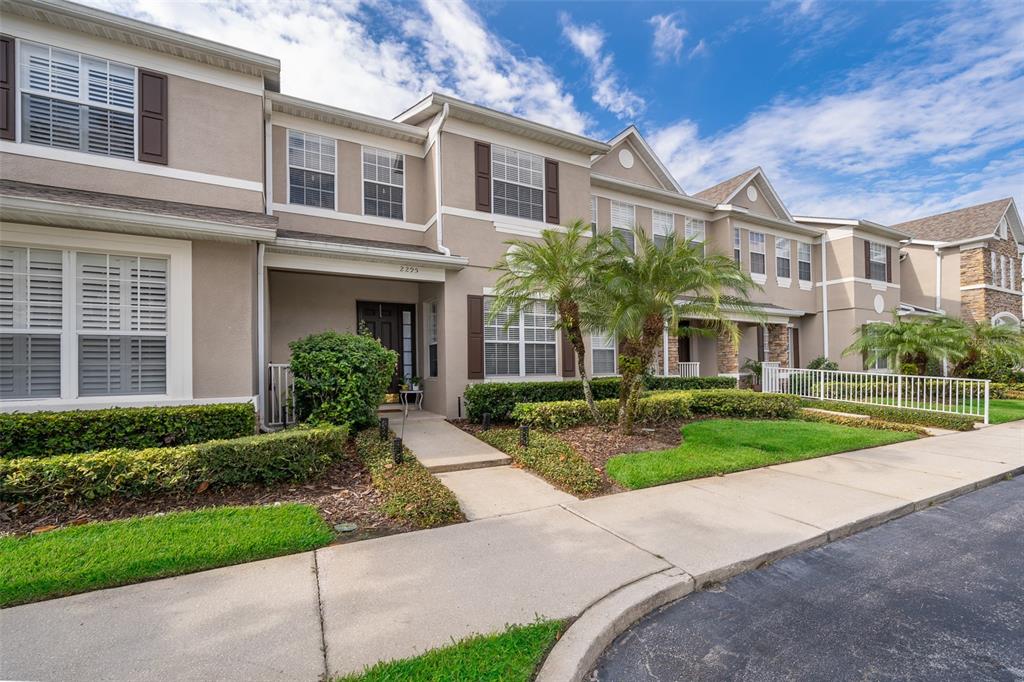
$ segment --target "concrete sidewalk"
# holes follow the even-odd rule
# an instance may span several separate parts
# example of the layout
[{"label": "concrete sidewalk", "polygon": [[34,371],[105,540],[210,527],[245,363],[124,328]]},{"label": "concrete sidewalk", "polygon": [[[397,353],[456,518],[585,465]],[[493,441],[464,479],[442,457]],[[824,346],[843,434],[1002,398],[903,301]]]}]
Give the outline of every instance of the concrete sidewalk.
[{"label": "concrete sidewalk", "polygon": [[319,674],[353,672],[377,660],[407,657],[476,632],[498,631],[507,623],[577,616],[608,593],[664,570],[686,571],[700,582],[725,578],[773,559],[990,483],[1008,473],[1024,470],[1024,423],[1018,422],[967,433],[933,438],[511,514],[460,525],[332,547],[305,554],[0,610],[0,679],[187,680],[313,679]]}]

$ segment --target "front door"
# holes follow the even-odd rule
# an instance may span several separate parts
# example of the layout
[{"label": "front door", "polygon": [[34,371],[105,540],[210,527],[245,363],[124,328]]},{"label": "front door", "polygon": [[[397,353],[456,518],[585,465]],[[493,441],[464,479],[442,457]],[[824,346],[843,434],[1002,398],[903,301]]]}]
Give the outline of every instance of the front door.
[{"label": "front door", "polygon": [[414,319],[414,305],[377,302],[357,302],[357,318],[361,328],[363,324],[375,338],[385,347],[396,352],[399,358],[389,389],[391,393],[399,392],[404,376],[415,376]]}]

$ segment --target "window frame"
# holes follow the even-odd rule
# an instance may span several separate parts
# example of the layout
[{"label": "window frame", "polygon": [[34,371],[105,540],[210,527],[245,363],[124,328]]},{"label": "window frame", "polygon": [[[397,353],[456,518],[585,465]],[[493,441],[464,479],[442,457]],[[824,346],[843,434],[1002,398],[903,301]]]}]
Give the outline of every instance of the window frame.
[{"label": "window frame", "polygon": [[598,209],[598,197],[595,195],[591,195],[591,237],[597,237],[599,232]]},{"label": "window frame", "polygon": [[742,241],[741,228],[737,227],[733,227],[733,253],[734,261],[737,267],[742,267]]},{"label": "window frame", "polygon": [[[492,327],[496,329],[502,328],[502,325],[487,323],[489,304],[495,297],[491,294],[484,294],[484,379],[488,381],[515,381],[524,379],[549,378],[553,380],[559,376],[559,369],[558,336],[552,324],[553,340],[540,342],[536,341],[527,341],[526,336],[527,325],[525,319],[527,312],[525,305],[518,313],[518,320],[508,327],[517,329],[517,338],[515,342],[507,340],[487,340],[487,328]],[[507,345],[517,344],[518,374],[490,374],[487,370],[487,343],[493,343]],[[553,351],[554,366],[552,373],[526,373],[526,347],[530,344],[551,346]],[[557,320],[557,311],[553,303],[547,299],[531,299],[527,305],[542,303],[549,307],[553,318]],[[548,329],[534,325],[529,329]]]},{"label": "window frame", "polygon": [[[766,259],[766,233],[748,230],[748,247],[749,269],[751,275],[763,280],[767,276],[766,271],[767,262]],[[762,271],[758,272],[754,270],[755,255],[761,255],[761,261]],[[759,250],[755,249],[755,240],[760,242]]]},{"label": "window frame", "polygon": [[[598,331],[591,331],[590,338],[591,375],[595,377],[618,376],[618,341],[612,336],[603,333],[603,329]],[[610,351],[612,352],[612,372],[598,372],[596,368],[596,353],[599,351]],[[611,339],[611,347],[603,346],[598,346],[596,342],[597,338],[602,340]]]},{"label": "window frame", "polygon": [[[518,220],[546,223],[545,219],[547,206],[547,194],[545,185],[546,177],[545,157],[544,156],[505,145],[491,143],[490,148],[490,184],[491,214]],[[497,181],[533,190],[539,190],[541,195],[540,212],[540,218],[524,217],[496,211],[495,189]],[[541,178],[539,188],[527,184],[505,179],[496,178],[495,167],[496,162],[494,153],[496,149],[501,149],[514,152],[518,154],[539,159]]]},{"label": "window frame", "polygon": [[[663,248],[668,236],[675,233],[675,217],[673,213],[657,209],[652,209],[652,239],[659,248]],[[663,223],[660,229],[668,229],[663,234],[659,232],[659,216],[663,222],[667,219],[667,226]],[[663,241],[659,244],[659,238]]]},{"label": "window frame", "polygon": [[[811,243],[797,240],[797,270],[798,280],[801,285],[813,283],[813,249]],[[807,263],[807,278],[803,278],[801,265]],[[806,248],[807,259],[805,261],[802,251]]]},{"label": "window frame", "polygon": [[[286,170],[285,174],[286,190],[286,203],[290,206],[302,206],[308,208],[324,210],[332,210],[331,208],[303,203],[294,202],[292,198],[291,179],[291,171],[293,167],[304,171],[326,175],[332,175],[334,182],[334,191],[333,211],[338,211],[340,189],[339,184],[338,139],[296,128],[285,128],[285,160]],[[332,141],[334,150],[334,169],[332,173],[320,170],[311,169],[304,166],[293,166],[290,157],[290,137],[293,132],[304,136],[311,136]]]},{"label": "window frame", "polygon": [[[700,243],[702,256],[706,254],[707,226],[707,220],[702,218],[693,218],[689,216],[685,216],[684,221],[684,239],[688,242],[692,240]],[[701,238],[691,237],[691,234],[695,235],[699,234]],[[700,224],[699,230],[694,226],[699,222]]]},{"label": "window frame", "polygon": [[[3,225],[4,246],[25,247],[60,251],[62,255],[62,326],[59,331],[61,342],[60,397],[0,399],[1,411],[171,404],[179,404],[192,401],[192,280],[191,241],[181,240],[19,224]],[[167,259],[167,299],[165,392],[161,394],[129,394],[81,396],[79,392],[78,340],[79,336],[78,309],[77,263],[74,255],[79,252]],[[93,330],[83,331],[82,335],[106,335]]]},{"label": "window frame", "polygon": [[[774,242],[776,277],[779,286],[790,286],[792,279],[792,265],[793,259],[792,255],[793,245],[792,247],[793,240],[785,237],[775,236]],[[787,271],[785,275],[781,274],[781,261],[785,261],[785,268]],[[785,249],[780,249],[780,245],[785,244]],[[780,255],[780,251],[784,251],[786,255]]]},{"label": "window frame", "polygon": [[426,339],[425,347],[427,356],[425,364],[428,378],[437,378],[439,375],[439,358],[438,354],[439,350],[439,303],[435,300],[426,302],[427,313],[425,317],[426,323],[425,335]]},{"label": "window frame", "polygon": [[[868,256],[869,260],[867,268],[868,279],[877,282],[887,282],[888,262],[888,246],[884,243],[868,240]],[[874,272],[875,266],[881,266],[881,277],[876,277]],[[876,249],[881,253],[881,261],[876,259]]]},{"label": "window frame", "polygon": [[[360,145],[361,186],[362,192],[360,196],[361,214],[367,216],[388,220],[405,221],[407,214],[407,189],[406,184],[407,172],[406,154],[370,145]],[[401,217],[383,216],[366,213],[366,190],[367,182],[392,187],[396,187],[402,190]],[[402,184],[398,185],[377,180],[369,180],[366,176],[366,153],[368,149],[374,152],[398,156],[402,161]],[[336,180],[335,202],[337,206],[337,178]],[[335,167],[337,172],[337,159],[335,159]]]},{"label": "window frame", "polygon": [[[636,204],[612,199],[611,202],[611,217],[610,224],[611,234],[614,235],[616,230],[623,232],[628,232],[628,243],[633,253],[635,253],[636,249],[635,239],[633,233],[636,223]],[[623,207],[629,207],[632,217],[628,226],[616,226],[615,213],[615,209],[616,205]]]},{"label": "window frame", "polygon": [[[117,160],[124,162],[139,162],[139,127],[138,123],[140,102],[139,91],[139,66],[74,49],[66,48],[35,40],[15,38],[14,70],[16,68],[15,119],[16,132],[15,139],[18,143],[70,153]],[[79,125],[79,147],[75,149],[59,146],[41,144],[27,140],[25,135],[23,95],[28,95],[75,105],[80,107],[93,108],[130,115],[132,131],[132,152],[131,157],[93,152],[83,147],[85,129],[80,118]],[[23,62],[26,45],[49,49],[49,59],[52,65],[52,55],[54,50],[75,54],[78,58],[78,96],[74,98],[64,94],[37,90],[27,86],[28,80],[23,73]],[[90,101],[87,96],[83,97],[82,91],[87,88],[87,77],[83,83],[82,58],[106,62],[108,78],[111,64],[131,69],[132,75],[132,107]]]}]

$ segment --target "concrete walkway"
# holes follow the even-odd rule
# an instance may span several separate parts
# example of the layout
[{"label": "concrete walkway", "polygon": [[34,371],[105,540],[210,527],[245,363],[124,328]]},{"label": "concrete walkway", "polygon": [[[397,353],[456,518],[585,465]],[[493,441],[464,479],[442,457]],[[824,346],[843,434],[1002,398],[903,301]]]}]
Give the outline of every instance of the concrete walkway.
[{"label": "concrete walkway", "polygon": [[410,656],[470,634],[500,630],[505,624],[577,616],[607,594],[658,572],[683,571],[701,583],[724,579],[765,562],[971,490],[1024,468],[1024,422],[946,436],[543,508],[438,529],[325,548],[315,552],[28,605],[0,611],[0,679],[189,680],[313,680],[318,674],[353,672],[378,660]]}]

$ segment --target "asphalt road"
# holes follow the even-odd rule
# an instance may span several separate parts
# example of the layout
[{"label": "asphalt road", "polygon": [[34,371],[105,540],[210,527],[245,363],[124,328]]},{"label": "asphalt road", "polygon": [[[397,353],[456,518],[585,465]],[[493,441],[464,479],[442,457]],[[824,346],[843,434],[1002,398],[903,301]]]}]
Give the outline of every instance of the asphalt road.
[{"label": "asphalt road", "polygon": [[787,558],[771,566],[736,577],[716,589],[690,595],[647,616],[623,634],[604,653],[591,676],[602,682],[626,682],[696,680],[929,680],[1024,680],[1024,481],[1023,477],[1000,483],[837,542]]}]

